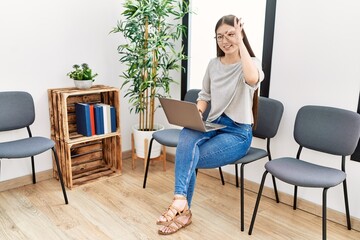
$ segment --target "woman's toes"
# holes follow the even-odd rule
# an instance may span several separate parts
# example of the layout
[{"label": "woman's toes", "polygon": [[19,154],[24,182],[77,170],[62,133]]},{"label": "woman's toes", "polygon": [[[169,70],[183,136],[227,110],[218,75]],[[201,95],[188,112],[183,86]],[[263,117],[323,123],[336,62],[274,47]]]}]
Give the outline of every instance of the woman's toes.
[{"label": "woman's toes", "polygon": [[168,233],[169,232],[169,228],[165,226],[162,226],[160,229],[160,231],[164,233]]},{"label": "woman's toes", "polygon": [[165,222],[168,220],[163,216],[161,215],[158,220],[160,222]]}]

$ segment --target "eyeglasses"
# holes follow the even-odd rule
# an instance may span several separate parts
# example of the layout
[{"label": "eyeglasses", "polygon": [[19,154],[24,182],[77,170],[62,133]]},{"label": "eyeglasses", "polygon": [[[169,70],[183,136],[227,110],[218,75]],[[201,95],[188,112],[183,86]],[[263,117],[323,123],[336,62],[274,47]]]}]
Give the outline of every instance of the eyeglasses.
[{"label": "eyeglasses", "polygon": [[215,37],[216,41],[218,42],[222,42],[225,37],[227,40],[235,38],[235,33],[230,33],[228,34],[222,35],[220,34],[216,36]]}]

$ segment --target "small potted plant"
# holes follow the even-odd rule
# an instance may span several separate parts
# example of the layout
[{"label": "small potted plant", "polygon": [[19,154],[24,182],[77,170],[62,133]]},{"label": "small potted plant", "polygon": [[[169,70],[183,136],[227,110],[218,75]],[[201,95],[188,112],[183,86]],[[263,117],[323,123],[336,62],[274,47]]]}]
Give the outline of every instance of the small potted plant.
[{"label": "small potted plant", "polygon": [[84,63],[80,66],[76,64],[72,66],[74,70],[66,74],[70,77],[70,78],[74,80],[74,83],[76,87],[80,89],[84,89],[91,88],[92,84],[95,79],[94,78],[98,75],[97,73],[93,74],[92,71],[92,70],[87,63]]}]

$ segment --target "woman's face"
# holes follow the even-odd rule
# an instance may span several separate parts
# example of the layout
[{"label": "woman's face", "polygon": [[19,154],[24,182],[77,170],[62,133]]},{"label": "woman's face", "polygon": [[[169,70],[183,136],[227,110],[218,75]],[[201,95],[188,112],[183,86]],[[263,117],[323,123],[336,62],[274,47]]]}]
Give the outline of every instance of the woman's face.
[{"label": "woman's face", "polygon": [[238,46],[234,44],[236,35],[235,34],[235,27],[225,24],[223,24],[217,29],[216,34],[216,40],[219,47],[225,54],[226,55],[231,54],[238,53]]}]

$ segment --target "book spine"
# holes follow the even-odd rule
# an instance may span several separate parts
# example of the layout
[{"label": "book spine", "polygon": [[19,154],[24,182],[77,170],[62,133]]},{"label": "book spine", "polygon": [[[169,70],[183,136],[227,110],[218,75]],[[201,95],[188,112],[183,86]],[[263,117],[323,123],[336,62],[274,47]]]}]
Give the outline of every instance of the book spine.
[{"label": "book spine", "polygon": [[98,135],[104,134],[103,115],[103,110],[101,105],[94,105],[95,124],[95,133]]},{"label": "book spine", "polygon": [[89,105],[90,113],[90,121],[91,131],[91,135],[95,135],[95,120],[94,111],[94,107],[93,105]]},{"label": "book spine", "polygon": [[76,120],[77,132],[85,136],[91,136],[91,132],[90,113],[90,108],[88,104],[82,103],[76,103],[75,106]]},{"label": "book spine", "polygon": [[108,123],[108,115],[107,106],[109,106],[105,104],[101,104],[103,112],[103,124],[104,134],[108,133],[110,132],[108,126],[107,121]]},{"label": "book spine", "polygon": [[111,114],[110,105],[106,105],[106,112],[107,116],[106,120],[107,119],[106,123],[106,127],[107,131],[106,133],[110,133],[111,131]]},{"label": "book spine", "polygon": [[111,132],[116,132],[116,110],[114,106],[110,106],[111,122]]}]

